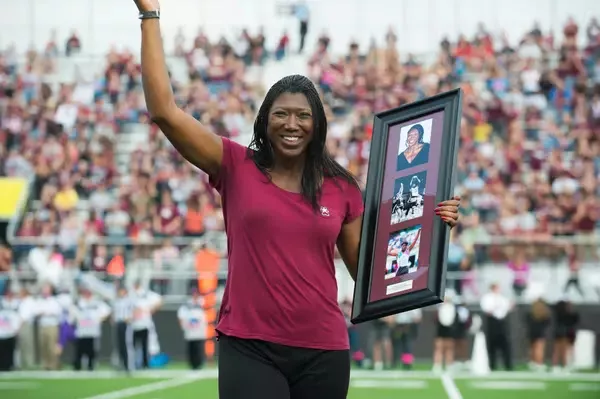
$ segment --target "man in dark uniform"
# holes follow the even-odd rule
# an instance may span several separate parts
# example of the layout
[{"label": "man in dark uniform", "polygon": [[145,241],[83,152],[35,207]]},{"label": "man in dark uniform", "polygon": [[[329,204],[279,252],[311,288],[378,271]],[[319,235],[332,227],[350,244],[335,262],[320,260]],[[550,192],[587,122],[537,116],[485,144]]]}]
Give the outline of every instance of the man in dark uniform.
[{"label": "man in dark uniform", "polygon": [[115,327],[115,333],[120,365],[126,371],[132,371],[134,362],[133,331],[130,325],[133,309],[133,302],[129,295],[127,290],[123,283],[117,284],[117,295],[113,305],[113,319]]}]

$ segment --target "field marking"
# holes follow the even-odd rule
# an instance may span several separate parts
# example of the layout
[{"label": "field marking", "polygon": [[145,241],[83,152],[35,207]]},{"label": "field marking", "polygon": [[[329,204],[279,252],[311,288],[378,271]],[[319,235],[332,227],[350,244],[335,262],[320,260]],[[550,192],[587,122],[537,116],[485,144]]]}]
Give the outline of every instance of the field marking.
[{"label": "field marking", "polygon": [[386,389],[384,388],[395,389],[425,389],[428,385],[426,381],[420,380],[388,380],[388,381],[380,379],[355,379],[351,381],[350,386],[354,388],[379,388]]},{"label": "field marking", "polygon": [[[60,380],[69,379],[108,379],[121,378],[144,379],[163,379],[176,378],[192,374],[206,378],[217,378],[218,374],[217,369],[206,369],[193,372],[189,370],[178,370],[158,369],[154,370],[137,371],[129,375],[122,372],[107,370],[100,370],[92,372],[82,371],[24,371],[0,372],[0,380],[37,380],[56,379]],[[600,373],[572,373],[558,374],[522,371],[506,372],[502,370],[484,375],[475,375],[465,372],[449,373],[454,380],[510,380],[553,381],[586,382],[600,382]],[[430,371],[384,371],[362,370],[351,370],[351,379],[397,379],[401,378],[412,379],[439,380],[440,376]]]},{"label": "field marking", "polygon": [[570,384],[569,385],[569,390],[574,391],[600,391],[600,384],[586,383],[572,383]]},{"label": "field marking", "polygon": [[40,385],[40,384],[33,382],[17,382],[10,381],[6,382],[0,382],[0,391],[5,390],[32,390],[37,389]]},{"label": "field marking", "polygon": [[444,373],[441,377],[441,381],[444,388],[449,399],[463,399],[463,398],[456,384],[450,375],[446,373]]},{"label": "field marking", "polygon": [[85,371],[17,371],[4,373],[0,372],[0,380],[27,379],[50,380],[77,379],[107,379],[122,378],[145,379],[161,379],[161,380],[186,376],[191,374],[199,376],[202,378],[216,378],[218,374],[217,369],[209,369],[205,370],[194,371],[186,370],[150,370],[138,371],[127,374],[123,372],[104,370],[100,370],[91,372]]},{"label": "field marking", "polygon": [[[596,373],[579,373],[557,374],[521,371],[505,372],[507,371],[497,371],[484,375],[475,375],[464,372],[449,373],[454,380],[503,380],[521,380],[544,381],[563,381],[600,382],[600,374]],[[351,370],[351,378],[387,379],[398,378],[431,379],[439,379],[441,376],[430,371],[380,371],[358,370]]]},{"label": "field marking", "polygon": [[503,381],[499,380],[497,381],[479,381],[471,383],[470,386],[478,389],[499,390],[545,390],[547,386],[544,382],[536,381]]},{"label": "field marking", "polygon": [[119,399],[126,398],[143,394],[156,392],[189,384],[202,379],[207,379],[197,376],[199,375],[191,375],[183,377],[177,378],[169,380],[145,384],[140,386],[117,390],[106,393],[85,398],[83,399]]}]

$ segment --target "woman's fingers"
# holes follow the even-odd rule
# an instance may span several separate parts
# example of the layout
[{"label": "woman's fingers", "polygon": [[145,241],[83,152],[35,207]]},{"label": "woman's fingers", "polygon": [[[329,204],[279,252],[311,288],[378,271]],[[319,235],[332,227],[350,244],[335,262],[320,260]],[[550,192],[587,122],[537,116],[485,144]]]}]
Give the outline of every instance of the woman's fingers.
[{"label": "woman's fingers", "polygon": [[451,211],[443,210],[435,213],[442,218],[450,218],[456,220],[458,219],[458,213],[454,211]]}]

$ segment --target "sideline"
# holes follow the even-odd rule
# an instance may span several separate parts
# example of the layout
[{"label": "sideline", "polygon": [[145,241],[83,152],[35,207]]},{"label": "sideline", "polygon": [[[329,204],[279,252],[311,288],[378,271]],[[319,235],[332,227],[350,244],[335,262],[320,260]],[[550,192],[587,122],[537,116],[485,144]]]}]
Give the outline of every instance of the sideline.
[{"label": "sideline", "polygon": [[449,399],[463,399],[463,398],[457,386],[452,378],[449,374],[446,373],[441,376],[441,381],[444,388]]},{"label": "sideline", "polygon": [[46,380],[76,380],[99,379],[144,379],[149,380],[154,379],[158,379],[162,380],[172,378],[177,378],[192,375],[200,377],[201,379],[210,378],[215,378],[219,375],[216,368],[196,371],[184,370],[153,370],[137,371],[130,374],[129,375],[123,372],[107,370],[101,370],[89,372],[87,371],[72,371],[68,370],[60,371],[26,371],[0,372],[0,381],[5,380],[19,380],[23,379]]},{"label": "sideline", "polygon": [[194,374],[190,374],[190,375],[169,380],[151,383],[129,388],[112,391],[107,393],[84,398],[85,399],[120,399],[163,390],[177,387],[189,384],[199,380],[211,378],[211,377]]},{"label": "sideline", "polygon": [[[192,375],[198,376],[202,379],[209,378],[217,378],[218,374],[217,369],[207,369],[194,372],[187,370],[151,370],[134,372],[130,375],[121,372],[102,370],[92,372],[82,371],[24,371],[0,372],[0,381],[7,380],[36,380],[57,379],[61,380],[86,379],[107,379],[120,378],[143,379],[149,380],[154,379],[162,380]],[[600,373],[567,373],[561,374],[520,371],[506,372],[502,370],[484,375],[475,375],[465,372],[447,373],[455,380],[503,380],[516,381],[520,380],[537,381],[566,381],[574,383],[579,382],[600,382]],[[433,380],[439,380],[441,376],[430,371],[389,371],[351,370],[351,379],[395,379],[399,378]]]}]

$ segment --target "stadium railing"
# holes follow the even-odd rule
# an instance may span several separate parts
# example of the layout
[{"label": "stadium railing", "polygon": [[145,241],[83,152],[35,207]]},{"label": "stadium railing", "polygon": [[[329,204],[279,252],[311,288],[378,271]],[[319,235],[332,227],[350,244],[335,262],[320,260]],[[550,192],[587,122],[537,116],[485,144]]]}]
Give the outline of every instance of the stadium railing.
[{"label": "stadium railing", "polygon": [[[218,302],[227,276],[226,238],[223,232],[212,232],[199,239],[183,237],[156,238],[142,242],[134,240],[103,237],[87,240],[82,264],[88,266],[83,273],[89,273],[104,281],[110,281],[120,276],[112,276],[110,271],[94,268],[93,263],[99,247],[106,251],[106,265],[119,250],[124,250],[125,281],[140,281],[163,294],[167,303],[178,304],[186,298],[192,287],[210,286],[216,293]],[[472,292],[466,297],[468,302],[476,302],[492,283],[498,283],[511,290],[516,273],[507,266],[520,251],[529,267],[526,278],[535,286],[562,292],[570,273],[566,253],[571,247],[575,249],[581,268],[579,273],[584,284],[600,287],[600,268],[596,267],[598,256],[598,236],[577,235],[568,237],[555,237],[543,239],[527,239],[503,236],[495,236],[474,240],[468,245],[465,254],[468,268],[447,271],[447,288],[454,289],[456,280],[470,283],[464,289]],[[35,248],[45,250],[58,243],[55,237],[34,238],[14,237],[12,245],[18,263],[11,277],[20,281],[37,282],[48,273],[48,268],[32,265],[31,251]],[[351,298],[354,286],[341,259],[337,258],[335,266],[338,283],[339,299]],[[157,257],[156,253],[164,244],[166,239],[180,250],[174,258]],[[81,272],[71,259],[55,272],[75,278]],[[53,278],[61,280],[56,274]]]}]

